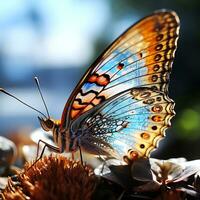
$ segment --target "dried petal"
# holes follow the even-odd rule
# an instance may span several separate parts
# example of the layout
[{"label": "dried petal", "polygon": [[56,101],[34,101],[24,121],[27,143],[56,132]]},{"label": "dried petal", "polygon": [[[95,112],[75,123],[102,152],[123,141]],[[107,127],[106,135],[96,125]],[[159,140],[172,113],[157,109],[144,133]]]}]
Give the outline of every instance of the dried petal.
[{"label": "dried petal", "polygon": [[9,200],[9,199],[16,200],[23,200],[28,198],[32,200],[41,200],[45,199],[52,200],[60,200],[58,199],[66,200],[77,200],[81,199],[86,200],[90,200],[96,186],[96,178],[93,173],[93,171],[88,165],[82,166],[80,162],[69,160],[65,157],[60,155],[55,156],[51,155],[52,156],[42,158],[37,162],[33,164],[29,163],[25,166],[24,172],[18,174],[18,183],[16,186],[15,182],[10,179],[9,184],[3,192],[4,199]]}]

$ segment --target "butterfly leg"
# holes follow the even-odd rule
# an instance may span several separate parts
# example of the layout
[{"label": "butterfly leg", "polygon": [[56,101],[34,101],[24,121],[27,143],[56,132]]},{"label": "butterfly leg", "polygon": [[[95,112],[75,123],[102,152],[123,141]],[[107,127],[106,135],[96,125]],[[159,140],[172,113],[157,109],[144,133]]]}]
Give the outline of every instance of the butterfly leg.
[{"label": "butterfly leg", "polygon": [[[36,161],[42,158],[43,155],[46,148],[46,147],[50,148],[53,152],[58,153],[60,153],[60,149],[59,148],[49,144],[42,140],[39,140],[37,146],[37,156],[36,154],[37,158],[36,156]],[[39,158],[38,159],[39,151],[39,144],[42,143],[44,144],[44,146],[40,154]]]},{"label": "butterfly leg", "polygon": [[74,159],[74,152],[71,152],[71,157],[74,162],[75,157]]},{"label": "butterfly leg", "polygon": [[99,153],[98,157],[102,165],[101,169],[100,174],[103,175],[103,171],[104,171],[106,165],[108,167],[105,157],[104,159]]},{"label": "butterfly leg", "polygon": [[[37,156],[35,161],[27,170],[27,171],[33,167],[31,166],[33,166],[41,159],[46,148],[47,147],[51,149],[53,151],[57,153],[61,153],[59,148],[49,144],[42,140],[39,140],[37,146],[37,155],[35,156]],[[39,152],[39,144],[42,143],[44,144],[44,146],[41,152],[39,157],[38,158]]]},{"label": "butterfly leg", "polygon": [[100,174],[103,174],[104,168],[106,165],[107,164],[105,159],[99,154],[98,156],[100,161],[101,161],[102,165],[101,171]]},{"label": "butterfly leg", "polygon": [[102,166],[101,173],[102,174],[103,174],[104,168],[106,164],[106,161],[104,161]]},{"label": "butterfly leg", "polygon": [[83,166],[83,160],[82,151],[80,145],[78,146],[80,154],[81,163]]}]

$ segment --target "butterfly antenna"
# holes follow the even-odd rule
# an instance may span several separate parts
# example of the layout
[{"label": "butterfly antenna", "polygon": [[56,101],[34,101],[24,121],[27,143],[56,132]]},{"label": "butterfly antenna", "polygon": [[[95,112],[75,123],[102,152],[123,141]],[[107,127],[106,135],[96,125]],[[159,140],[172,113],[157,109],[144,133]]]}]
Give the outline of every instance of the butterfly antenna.
[{"label": "butterfly antenna", "polygon": [[46,118],[47,118],[42,112],[33,107],[21,100],[15,96],[11,94],[2,88],[0,88],[0,92],[1,92],[15,99],[26,106],[39,113]]},{"label": "butterfly antenna", "polygon": [[37,77],[34,77],[34,79],[36,83],[37,87],[41,97],[46,110],[48,118],[50,118],[50,115],[48,110],[47,107],[46,103],[42,94],[40,85],[39,80]]}]

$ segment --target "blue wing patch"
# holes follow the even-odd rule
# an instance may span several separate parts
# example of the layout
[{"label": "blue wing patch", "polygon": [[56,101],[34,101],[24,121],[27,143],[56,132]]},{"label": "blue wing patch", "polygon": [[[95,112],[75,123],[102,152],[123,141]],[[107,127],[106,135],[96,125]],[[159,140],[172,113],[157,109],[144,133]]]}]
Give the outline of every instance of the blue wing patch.
[{"label": "blue wing patch", "polygon": [[[125,155],[128,155],[130,159],[134,159],[133,156],[142,157],[148,156],[151,151],[157,146],[157,142],[164,136],[164,131],[170,124],[170,120],[174,114],[173,108],[175,104],[165,94],[159,91],[155,91],[148,88],[133,88],[121,93],[110,99],[99,108],[92,116],[87,118],[82,124],[85,128],[82,129],[84,133],[80,137],[80,142],[83,149],[91,151],[100,151],[92,153],[98,154],[102,154],[111,156],[121,158]],[[91,141],[87,141],[89,137]]]}]

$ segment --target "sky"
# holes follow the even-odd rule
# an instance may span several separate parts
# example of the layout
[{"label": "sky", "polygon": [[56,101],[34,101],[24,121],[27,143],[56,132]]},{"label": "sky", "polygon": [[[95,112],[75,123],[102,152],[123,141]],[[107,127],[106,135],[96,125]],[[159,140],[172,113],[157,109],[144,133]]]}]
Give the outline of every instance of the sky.
[{"label": "sky", "polygon": [[22,68],[28,65],[36,67],[56,67],[71,66],[79,66],[87,63],[91,57],[93,52],[93,43],[99,36],[104,28],[109,17],[109,4],[105,3],[105,0],[97,1],[88,0],[84,1],[78,0],[74,1],[70,0],[58,0],[60,1],[46,0],[41,1],[39,0],[14,0],[10,1],[0,1],[0,43],[1,51],[4,56],[4,60],[3,62],[8,68],[8,74],[10,67],[13,67],[13,61]]}]

